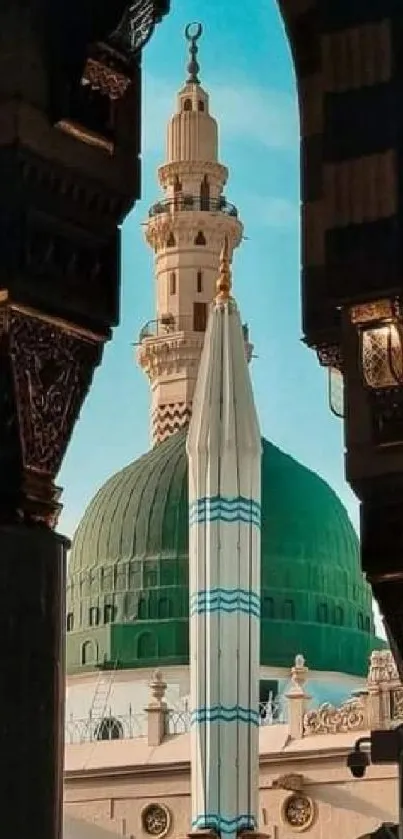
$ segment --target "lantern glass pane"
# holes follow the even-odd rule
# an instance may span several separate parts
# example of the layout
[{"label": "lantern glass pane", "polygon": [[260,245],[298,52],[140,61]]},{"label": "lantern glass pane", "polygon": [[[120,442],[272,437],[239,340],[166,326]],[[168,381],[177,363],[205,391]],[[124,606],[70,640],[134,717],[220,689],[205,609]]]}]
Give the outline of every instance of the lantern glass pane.
[{"label": "lantern glass pane", "polygon": [[339,418],[344,418],[345,415],[344,410],[344,381],[342,373],[336,368],[330,366],[329,371],[329,402],[332,413]]},{"label": "lantern glass pane", "polygon": [[380,388],[395,387],[403,378],[403,363],[401,338],[399,328],[394,324],[389,324],[384,326],[371,329],[367,329],[362,332],[362,368],[365,381],[368,386],[375,389]]}]

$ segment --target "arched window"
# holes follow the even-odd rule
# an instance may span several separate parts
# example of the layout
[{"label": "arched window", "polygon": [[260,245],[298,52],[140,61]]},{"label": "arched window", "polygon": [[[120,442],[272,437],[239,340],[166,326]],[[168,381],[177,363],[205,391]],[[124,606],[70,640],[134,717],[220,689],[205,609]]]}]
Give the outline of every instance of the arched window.
[{"label": "arched window", "polygon": [[323,623],[327,623],[329,622],[328,611],[328,605],[325,603],[321,603],[318,607],[318,622]]},{"label": "arched window", "polygon": [[282,615],[284,620],[294,620],[295,618],[295,611],[294,602],[291,600],[285,600],[283,604]]},{"label": "arched window", "polygon": [[176,243],[175,238],[172,232],[171,232],[168,237],[166,245],[168,248],[175,247]]},{"label": "arched window", "polygon": [[192,102],[190,98],[186,98],[183,103],[183,110],[186,111],[191,111],[192,109]]},{"label": "arched window", "polygon": [[161,598],[158,602],[158,618],[163,619],[171,617],[172,613],[172,604],[170,598]]},{"label": "arched window", "polygon": [[199,231],[196,236],[194,242],[195,245],[203,246],[206,245],[206,240],[204,235],[202,231]]},{"label": "arched window", "polygon": [[200,210],[208,211],[210,207],[210,188],[209,181],[206,175],[205,175],[201,183],[200,190]]},{"label": "arched window", "polygon": [[96,658],[95,651],[95,647],[92,641],[87,641],[82,644],[81,651],[81,665],[91,664],[95,663]]},{"label": "arched window", "polygon": [[91,607],[89,613],[89,625],[92,626],[97,626],[99,623],[99,611],[98,607]]},{"label": "arched window", "polygon": [[201,270],[197,271],[197,292],[200,293],[202,292],[203,288],[203,275]]},{"label": "arched window", "polygon": [[341,627],[344,623],[344,613],[342,607],[336,605],[335,610],[335,624]]},{"label": "arched window", "polygon": [[204,101],[200,100],[198,102],[198,110],[201,112],[203,112],[205,109]]},{"label": "arched window", "polygon": [[270,619],[274,618],[275,611],[274,608],[274,602],[273,597],[265,596],[263,600],[262,617]]},{"label": "arched window", "polygon": [[97,740],[108,740],[123,739],[123,726],[116,718],[110,716],[102,719],[95,731],[95,736]]},{"label": "arched window", "polygon": [[145,597],[140,597],[138,601],[137,612],[137,616],[139,620],[146,620],[148,617],[148,605],[147,601]]},{"label": "arched window", "polygon": [[364,622],[363,615],[360,611],[357,616],[357,625],[359,630],[363,630],[364,628]]},{"label": "arched window", "polygon": [[105,624],[112,623],[114,619],[114,614],[115,610],[113,605],[107,604],[104,607],[104,622]]},{"label": "arched window", "polygon": [[71,612],[67,614],[66,622],[66,626],[67,632],[69,632],[73,630],[74,626],[74,614]]},{"label": "arched window", "polygon": [[176,276],[175,272],[171,272],[170,275],[170,281],[169,285],[170,295],[175,295],[176,293]]},{"label": "arched window", "polygon": [[369,616],[366,616],[365,619],[365,631],[368,633],[372,632],[371,631],[371,621]]},{"label": "arched window", "polygon": [[149,632],[145,632],[138,636],[137,643],[137,655],[138,659],[151,659],[157,657],[157,644],[155,635]]}]

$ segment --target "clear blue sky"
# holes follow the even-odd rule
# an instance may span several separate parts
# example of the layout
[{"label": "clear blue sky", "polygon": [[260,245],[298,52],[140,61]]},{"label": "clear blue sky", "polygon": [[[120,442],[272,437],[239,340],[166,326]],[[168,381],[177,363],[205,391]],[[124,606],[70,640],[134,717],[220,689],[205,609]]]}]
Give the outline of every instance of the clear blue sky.
[{"label": "clear blue sky", "polygon": [[125,224],[123,234],[122,321],[106,351],[105,356],[79,420],[58,482],[64,487],[64,509],[59,528],[70,536],[94,493],[109,476],[149,448],[149,397],[147,381],[135,365],[133,344],[142,325],[154,316],[152,255],[144,240],[141,226],[149,205],[159,196],[155,167],[164,160],[166,122],[174,107],[176,92],[185,78],[185,44],[182,31],[187,22],[201,20],[205,31],[200,46],[201,80],[211,95],[211,110],[220,122],[220,158],[231,170],[226,196],[238,206],[247,237],[234,258],[234,286],[244,320],[248,321],[258,358],[253,362],[252,372],[263,434],[325,478],[342,497],[356,523],[356,503],[344,480],[342,423],[330,414],[327,399],[327,379],[314,354],[301,343],[299,268],[299,146],[296,94],[289,50],[275,3],[262,0],[249,4],[223,0],[174,0],[172,12],[158,29],[144,55],[142,198]]}]

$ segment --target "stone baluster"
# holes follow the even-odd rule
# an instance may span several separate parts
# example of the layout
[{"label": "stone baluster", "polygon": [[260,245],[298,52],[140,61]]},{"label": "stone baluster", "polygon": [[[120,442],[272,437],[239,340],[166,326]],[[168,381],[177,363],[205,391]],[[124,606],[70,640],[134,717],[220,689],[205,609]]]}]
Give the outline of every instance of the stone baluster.
[{"label": "stone baluster", "polygon": [[148,716],[147,725],[148,746],[157,746],[161,744],[166,734],[168,709],[166,701],[164,700],[167,685],[164,680],[162,672],[158,670],[154,672],[150,685],[150,699],[146,711]]},{"label": "stone baluster", "polygon": [[368,723],[370,730],[383,728],[383,704],[381,692],[382,674],[382,660],[380,651],[371,652],[369,669],[367,681],[368,693],[367,697],[368,709]]},{"label": "stone baluster", "polygon": [[308,674],[308,669],[305,665],[305,661],[303,655],[296,655],[294,666],[291,669],[291,683],[285,695],[287,701],[289,732],[291,739],[299,739],[303,737],[304,729],[304,716],[307,709],[307,704],[310,698],[305,689],[305,685]]}]

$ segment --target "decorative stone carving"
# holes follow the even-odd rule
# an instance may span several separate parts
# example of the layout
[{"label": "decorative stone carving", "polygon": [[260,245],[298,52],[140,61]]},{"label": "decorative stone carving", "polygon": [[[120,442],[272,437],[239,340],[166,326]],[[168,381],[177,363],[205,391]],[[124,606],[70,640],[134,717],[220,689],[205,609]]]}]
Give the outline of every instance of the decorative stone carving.
[{"label": "decorative stone carving", "polygon": [[210,161],[211,162],[203,161],[202,166],[199,161],[177,161],[165,164],[159,167],[158,174],[159,181],[161,186],[164,190],[175,182],[176,178],[182,179],[194,176],[196,179],[200,177],[200,169],[202,168],[202,173],[208,176],[210,183],[216,183],[222,188],[226,184],[228,177],[228,168],[221,163]]},{"label": "decorative stone carving", "polygon": [[288,826],[297,831],[302,832],[310,828],[315,818],[315,806],[313,800],[300,792],[296,792],[285,799],[282,805],[281,812],[282,819]]},{"label": "decorative stone carving", "polygon": [[274,780],[272,785],[273,789],[281,789],[289,791],[298,792],[302,789],[304,780],[303,775],[298,773],[290,773],[280,776]]},{"label": "decorative stone carving", "polygon": [[36,521],[43,521],[52,527],[56,523],[60,507],[59,503],[60,491],[53,483],[60,466],[81,407],[92,380],[93,372],[102,357],[102,341],[92,334],[76,331],[63,322],[47,320],[22,309],[3,304],[0,315],[0,333],[3,349],[0,359],[0,380],[3,386],[0,420],[3,431],[3,446],[0,451],[1,471],[1,493],[4,498],[9,497],[9,515]]},{"label": "decorative stone carving", "polygon": [[403,720],[403,688],[399,688],[399,689],[392,691],[391,698],[391,719],[394,721],[399,721]]},{"label": "decorative stone carving", "polygon": [[100,359],[100,348],[98,344],[52,323],[14,311],[10,315],[10,354],[17,397],[23,461],[27,468],[52,476],[57,474],[76,419],[91,382],[94,368]]},{"label": "decorative stone carving", "polygon": [[367,721],[366,706],[362,699],[355,698],[347,701],[338,708],[326,703],[316,709],[308,711],[304,717],[304,735],[333,734],[352,731],[353,732],[367,728]]},{"label": "decorative stone carving", "polygon": [[333,345],[321,345],[316,348],[318,359],[321,366],[334,368],[340,371],[342,371],[343,362],[340,347]]},{"label": "decorative stone carving", "polygon": [[112,100],[120,99],[125,94],[127,89],[131,83],[131,78],[116,69],[106,65],[98,60],[90,58],[87,61],[82,80],[82,85],[89,85],[94,90],[98,90]]},{"label": "decorative stone carving", "polygon": [[168,833],[171,825],[171,814],[167,807],[164,805],[153,803],[146,806],[143,810],[141,816],[142,827],[145,833],[151,836],[161,839]]},{"label": "decorative stone carving", "polygon": [[370,664],[367,682],[369,688],[380,685],[385,683],[390,685],[393,683],[400,684],[400,680],[397,668],[392,654],[390,650],[373,651],[370,658]]}]

